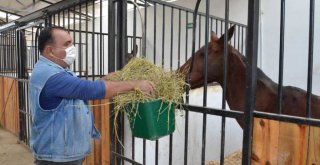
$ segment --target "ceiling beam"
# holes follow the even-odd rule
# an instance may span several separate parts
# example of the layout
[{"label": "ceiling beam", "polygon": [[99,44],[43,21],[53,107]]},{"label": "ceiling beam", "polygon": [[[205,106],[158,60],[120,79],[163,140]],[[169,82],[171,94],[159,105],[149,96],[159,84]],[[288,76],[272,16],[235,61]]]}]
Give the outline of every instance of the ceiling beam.
[{"label": "ceiling beam", "polygon": [[[74,12],[74,13],[79,15],[82,16],[89,18],[87,19],[92,19],[93,17],[89,15],[85,14],[81,12],[81,13],[77,11],[75,11],[71,9],[68,11]],[[39,0],[39,1],[47,3],[51,5],[55,3],[50,2],[46,0]]]},{"label": "ceiling beam", "polygon": [[8,11],[6,11],[8,10],[0,6],[0,11],[3,12],[13,15],[14,15],[22,17],[22,15]]}]

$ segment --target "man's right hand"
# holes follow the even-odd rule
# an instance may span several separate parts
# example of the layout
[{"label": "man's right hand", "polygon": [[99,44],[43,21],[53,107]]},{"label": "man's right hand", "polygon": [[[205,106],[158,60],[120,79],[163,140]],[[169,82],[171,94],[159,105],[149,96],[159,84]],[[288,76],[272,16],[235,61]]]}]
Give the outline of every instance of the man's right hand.
[{"label": "man's right hand", "polygon": [[138,80],[131,82],[135,84],[132,85],[134,85],[134,89],[136,90],[140,90],[145,93],[149,95],[153,95],[155,91],[155,86],[153,82],[146,80]]},{"label": "man's right hand", "polygon": [[134,90],[139,90],[149,95],[153,95],[155,91],[155,86],[153,82],[146,80],[125,81],[107,81],[109,80],[105,81],[106,89],[105,99],[106,98],[111,98],[119,94],[123,94]]}]

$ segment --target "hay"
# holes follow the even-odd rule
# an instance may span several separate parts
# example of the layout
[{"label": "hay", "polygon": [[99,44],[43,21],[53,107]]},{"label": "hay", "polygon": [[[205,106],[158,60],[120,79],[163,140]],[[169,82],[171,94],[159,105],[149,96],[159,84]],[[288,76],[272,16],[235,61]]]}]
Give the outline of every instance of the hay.
[{"label": "hay", "polygon": [[[128,116],[128,114],[136,114],[135,109],[136,108],[126,109],[128,104],[135,104],[160,99],[171,104],[174,103],[177,107],[181,108],[183,101],[183,94],[185,90],[186,85],[184,76],[179,75],[172,71],[165,71],[161,68],[149,62],[148,60],[139,58],[132,58],[129,62],[121,71],[115,72],[117,73],[108,80],[115,81],[119,81],[142,80],[147,80],[152,81],[155,85],[155,91],[153,95],[148,95],[137,89],[128,93],[120,93],[115,97],[113,101],[115,105],[114,112],[115,118],[117,118],[119,114],[123,112]],[[114,124],[115,130],[117,129],[116,121]]]},{"label": "hay", "polygon": [[138,80],[147,80],[152,81],[155,85],[156,89],[154,94],[150,96],[137,89],[134,91],[124,94],[120,94],[114,97],[114,102],[116,106],[116,109],[121,109],[125,108],[128,103],[137,102],[142,102],[149,101],[157,99],[161,99],[168,102],[178,104],[182,103],[181,97],[182,98],[184,92],[184,88],[186,84],[183,76],[181,76],[176,73],[172,71],[165,71],[161,68],[151,63],[145,59],[137,58],[132,58],[129,62],[122,70],[117,72],[115,75],[110,78],[110,80],[115,81]]},{"label": "hay", "polygon": [[[239,151],[237,151],[231,154],[226,157],[225,156],[224,163],[226,165],[241,165],[242,159],[242,154],[241,150]],[[208,165],[219,165],[220,163],[220,161],[211,161],[206,164]]]}]

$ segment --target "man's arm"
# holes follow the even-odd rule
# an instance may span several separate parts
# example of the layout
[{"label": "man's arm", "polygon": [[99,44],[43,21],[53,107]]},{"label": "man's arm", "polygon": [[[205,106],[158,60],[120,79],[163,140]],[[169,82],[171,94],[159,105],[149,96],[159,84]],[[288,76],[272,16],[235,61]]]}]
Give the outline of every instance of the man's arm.
[{"label": "man's arm", "polygon": [[135,90],[140,90],[145,93],[151,95],[153,94],[155,90],[155,86],[151,81],[143,80],[137,80],[135,81],[105,81],[106,90],[105,94],[105,98],[111,98],[119,94],[124,93]]}]

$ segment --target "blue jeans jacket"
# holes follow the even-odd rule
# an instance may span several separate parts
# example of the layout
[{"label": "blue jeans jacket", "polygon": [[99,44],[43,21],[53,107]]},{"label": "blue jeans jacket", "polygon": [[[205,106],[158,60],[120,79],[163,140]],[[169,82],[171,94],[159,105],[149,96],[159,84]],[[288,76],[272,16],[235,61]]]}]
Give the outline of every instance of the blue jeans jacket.
[{"label": "blue jeans jacket", "polygon": [[40,94],[48,79],[53,75],[60,72],[67,72],[75,77],[76,75],[68,69],[65,69],[42,56],[41,55],[39,60],[36,64],[32,73],[29,84],[30,105],[32,120],[30,141],[29,141],[31,149],[36,159],[41,160],[64,162],[72,161],[81,159],[91,152],[91,138],[100,138],[100,134],[94,126],[92,113],[87,105],[83,100],[75,99],[63,99],[59,105],[54,109],[46,110],[40,107],[39,98]]}]

